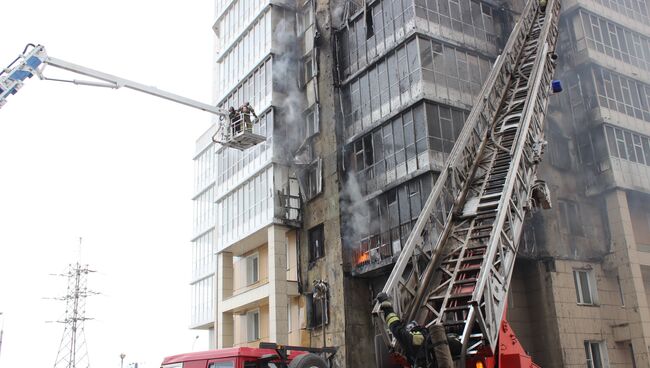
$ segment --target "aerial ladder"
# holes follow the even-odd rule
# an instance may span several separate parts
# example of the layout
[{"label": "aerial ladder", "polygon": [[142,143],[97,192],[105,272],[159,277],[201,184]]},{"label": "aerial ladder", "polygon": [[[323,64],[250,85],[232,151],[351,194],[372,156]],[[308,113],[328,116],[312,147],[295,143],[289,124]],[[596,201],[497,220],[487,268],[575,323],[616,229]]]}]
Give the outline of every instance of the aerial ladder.
[{"label": "aerial ladder", "polygon": [[[537,179],[536,171],[544,150],[544,119],[550,94],[562,90],[559,81],[552,80],[556,56],[554,52],[558,36],[559,0],[530,0],[526,5],[507,42],[485,83],[447,161],[445,168],[441,171],[420,215],[396,262],[383,290],[390,297],[396,313],[405,321],[415,321],[424,328],[442,325],[447,333],[457,335],[462,348],[453,359],[457,368],[537,367],[520,345],[505,318],[507,296],[525,216],[535,208],[550,208],[550,200],[545,183]],[[404,351],[385,325],[384,317],[377,302],[373,310],[386,344],[395,352]]]},{"label": "aerial ladder", "polygon": [[[243,150],[265,141],[265,136],[254,133],[252,128],[255,121],[254,113],[247,106],[244,112],[241,109],[230,111],[194,100],[133,81],[82,66],[49,56],[42,45],[28,44],[20,55],[5,68],[0,71],[0,109],[6,104],[8,97],[17,93],[27,80],[36,75],[43,80],[74,83],[73,84],[117,89],[122,87],[138,91],[214,114],[220,117],[219,127],[212,140],[227,147]],[[46,66],[49,66],[92,78],[92,80],[65,80],[45,77],[44,72]]]}]

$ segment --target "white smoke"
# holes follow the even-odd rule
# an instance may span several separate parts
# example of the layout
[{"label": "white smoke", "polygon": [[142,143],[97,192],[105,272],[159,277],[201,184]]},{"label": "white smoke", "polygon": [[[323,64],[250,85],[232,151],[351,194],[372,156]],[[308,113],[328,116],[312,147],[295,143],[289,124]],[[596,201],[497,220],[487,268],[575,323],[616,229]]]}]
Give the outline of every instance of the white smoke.
[{"label": "white smoke", "polygon": [[346,180],[341,193],[341,210],[343,214],[342,233],[345,243],[349,244],[354,249],[356,249],[360,240],[369,234],[371,222],[368,203],[364,199],[360,184],[357,179],[355,174],[350,174]]},{"label": "white smoke", "polygon": [[305,105],[305,99],[303,93],[299,88],[298,83],[300,75],[300,65],[299,46],[294,27],[292,22],[282,19],[277,25],[273,34],[275,45],[280,52],[274,57],[273,66],[273,82],[279,92],[284,94],[277,105],[279,109],[279,116],[275,119],[276,123],[275,128],[279,131],[275,136],[279,139],[276,145],[278,154],[276,158],[285,160],[289,164],[292,159],[292,155],[302,142],[300,135],[305,123],[303,112]]}]

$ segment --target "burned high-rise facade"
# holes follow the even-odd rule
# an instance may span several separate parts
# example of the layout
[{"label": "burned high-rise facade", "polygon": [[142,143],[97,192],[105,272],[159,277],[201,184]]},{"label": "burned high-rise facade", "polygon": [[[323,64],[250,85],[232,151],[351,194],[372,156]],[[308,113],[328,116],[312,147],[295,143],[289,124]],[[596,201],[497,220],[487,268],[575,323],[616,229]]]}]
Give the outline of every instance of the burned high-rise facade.
[{"label": "burned high-rise facade", "polygon": [[547,152],[538,174],[551,188],[553,209],[532,214],[520,245],[520,257],[513,278],[509,317],[526,347],[541,366],[587,367],[650,367],[648,348],[650,344],[650,314],[648,294],[650,285],[650,236],[650,177],[648,173],[650,143],[650,32],[648,6],[645,0],[621,1],[596,1],[572,0],[563,2],[558,49],[559,62],[556,77],[563,81],[565,92],[552,98],[546,125]]},{"label": "burned high-rise facade", "polygon": [[[337,345],[336,367],[374,366],[378,327],[369,318],[373,297],[380,291],[411,230],[493,64],[507,38],[524,1],[424,0],[220,0],[216,1],[215,104],[225,107],[251,102],[260,118],[255,131],[267,136],[267,142],[242,152],[212,144],[205,136],[199,141],[197,207],[196,247],[217,253],[212,261],[198,257],[206,265],[194,282],[212,285],[214,305],[200,311],[214,313],[214,325],[199,321],[202,327],[214,326],[214,346],[252,346],[263,340],[317,347]],[[649,367],[650,309],[645,287],[650,285],[650,129],[650,23],[645,0],[564,0],[561,21],[557,78],[563,80],[565,91],[553,97],[547,118],[545,157],[538,174],[551,188],[553,208],[531,214],[520,245],[520,254],[512,281],[508,317],[532,358],[542,367]],[[314,292],[324,284],[327,292]]]}]

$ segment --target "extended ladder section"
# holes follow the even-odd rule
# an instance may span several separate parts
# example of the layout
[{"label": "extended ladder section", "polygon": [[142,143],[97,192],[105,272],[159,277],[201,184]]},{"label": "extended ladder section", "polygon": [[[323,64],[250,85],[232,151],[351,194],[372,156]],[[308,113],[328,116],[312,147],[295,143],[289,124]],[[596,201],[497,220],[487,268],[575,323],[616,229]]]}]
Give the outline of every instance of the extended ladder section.
[{"label": "extended ladder section", "polygon": [[[448,333],[458,333],[463,344],[460,362],[489,350],[495,353],[520,236],[525,215],[545,194],[535,174],[545,144],[543,126],[555,64],[554,50],[557,39],[560,0],[550,0],[544,10],[536,0],[528,2],[503,51],[497,60],[451,153],[445,168],[440,174],[383,290],[392,297],[396,311],[406,320],[416,320],[422,325],[443,324]],[[396,344],[389,331],[384,329],[385,341]],[[375,305],[375,318],[383,317]]]}]

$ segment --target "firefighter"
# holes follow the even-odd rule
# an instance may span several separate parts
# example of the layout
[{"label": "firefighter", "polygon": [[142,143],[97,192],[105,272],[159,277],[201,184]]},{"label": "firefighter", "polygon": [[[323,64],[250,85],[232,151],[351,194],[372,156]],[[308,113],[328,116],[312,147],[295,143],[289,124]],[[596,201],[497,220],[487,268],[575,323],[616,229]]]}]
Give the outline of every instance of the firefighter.
[{"label": "firefighter", "polygon": [[404,351],[409,364],[414,368],[438,368],[435,359],[431,353],[430,349],[427,348],[429,344],[427,331],[419,326],[414,320],[405,325],[395,313],[391,303],[387,294],[382,292],[377,295],[377,301],[381,303],[380,308],[383,313],[387,325],[393,335],[397,340]]},{"label": "firefighter", "polygon": [[257,116],[254,110],[250,104],[248,103],[250,102],[245,102],[240,108],[244,121],[246,131],[251,131],[252,133],[252,126],[251,117],[249,116],[253,115],[256,119],[258,117]]},{"label": "firefighter", "polygon": [[453,368],[454,364],[452,356],[458,356],[463,348],[459,338],[455,333],[446,333],[444,326],[440,324],[434,324],[428,329],[421,326],[414,320],[405,325],[396,314],[386,293],[382,292],[377,295],[377,300],[380,304],[380,308],[384,314],[385,321],[392,334],[397,340],[404,350],[407,359],[412,368]]},{"label": "firefighter", "polygon": [[546,7],[547,5],[547,1],[549,0],[539,0],[540,10],[541,12],[545,12]]},{"label": "firefighter", "polygon": [[234,135],[238,134],[241,130],[241,124],[240,113],[233,108],[235,107],[230,106],[228,110],[229,112],[229,118],[232,129],[231,128],[233,136]]}]

